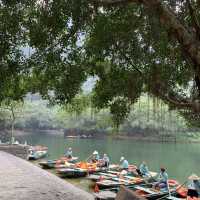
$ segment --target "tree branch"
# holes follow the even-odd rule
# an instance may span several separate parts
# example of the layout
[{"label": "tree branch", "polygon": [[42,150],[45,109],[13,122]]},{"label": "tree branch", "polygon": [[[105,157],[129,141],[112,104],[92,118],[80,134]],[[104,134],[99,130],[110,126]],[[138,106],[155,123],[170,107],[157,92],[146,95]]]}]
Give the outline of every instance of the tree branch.
[{"label": "tree branch", "polygon": [[192,6],[190,0],[186,0],[187,4],[190,14],[192,21],[192,23],[196,31],[197,37],[199,40],[200,38],[200,26],[196,16],[196,14],[193,7]]},{"label": "tree branch", "polygon": [[93,2],[103,6],[114,5],[118,5],[128,3],[139,3],[139,0],[92,0]]},{"label": "tree branch", "polygon": [[187,53],[187,56],[190,57],[195,67],[195,72],[198,77],[200,77],[200,41],[194,38],[193,36],[184,26],[177,18],[174,12],[168,7],[161,2],[161,0],[90,0],[97,3],[102,6],[115,5],[130,3],[136,3],[144,5],[147,9],[149,9],[153,10],[155,14],[159,19],[162,25],[164,25],[167,29],[172,30],[174,36],[182,46]]}]

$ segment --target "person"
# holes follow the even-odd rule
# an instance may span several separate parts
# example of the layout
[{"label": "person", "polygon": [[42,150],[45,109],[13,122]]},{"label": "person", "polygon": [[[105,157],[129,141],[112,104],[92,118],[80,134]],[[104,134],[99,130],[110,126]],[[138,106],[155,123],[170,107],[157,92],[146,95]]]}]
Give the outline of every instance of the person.
[{"label": "person", "polygon": [[158,178],[158,182],[156,183],[155,187],[164,188],[168,188],[168,175],[165,168],[161,167],[160,169],[160,173]]},{"label": "person", "polygon": [[120,168],[123,170],[128,170],[129,164],[127,160],[122,156],[120,159]]},{"label": "person", "polygon": [[99,155],[98,151],[95,150],[92,155],[92,161],[93,163],[98,162],[100,158]]},{"label": "person", "polygon": [[188,190],[187,195],[187,200],[190,198],[195,198],[193,197],[197,198],[199,197],[200,185],[200,181],[199,183],[200,178],[195,174],[192,174],[192,175],[188,177],[188,181],[189,179],[187,186]]},{"label": "person", "polygon": [[150,171],[149,173],[148,167],[145,161],[144,161],[140,164],[139,169],[136,169],[137,173],[141,176],[150,176]]},{"label": "person", "polygon": [[65,155],[67,158],[71,159],[72,157],[72,149],[73,148],[69,147]]},{"label": "person", "polygon": [[106,155],[108,154],[104,154],[103,156],[104,166],[108,168],[109,167],[110,161],[109,157]]}]

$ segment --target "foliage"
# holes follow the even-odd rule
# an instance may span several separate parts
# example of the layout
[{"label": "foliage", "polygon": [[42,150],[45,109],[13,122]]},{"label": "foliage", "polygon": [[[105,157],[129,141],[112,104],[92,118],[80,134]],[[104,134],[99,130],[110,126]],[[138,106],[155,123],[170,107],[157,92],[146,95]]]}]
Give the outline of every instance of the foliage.
[{"label": "foliage", "polygon": [[[83,82],[91,75],[97,76],[98,80],[93,92],[93,103],[98,109],[109,107],[117,127],[127,115],[130,105],[124,107],[128,99],[128,104],[135,104],[140,96],[144,92],[159,98],[168,103],[171,109],[180,109],[180,113],[187,111],[195,117],[186,117],[187,121],[199,120],[200,104],[200,69],[199,46],[200,30],[199,21],[200,17],[199,4],[195,1],[188,0],[162,1],[158,0],[132,1],[123,0],[119,1],[105,0],[60,0],[44,1],[32,0],[28,1],[22,0],[1,0],[0,5],[0,77],[1,81],[0,90],[0,102],[4,100],[22,100],[27,92],[40,92],[43,98],[47,99],[52,103],[66,105],[72,102],[68,109],[75,110],[78,114],[83,110],[76,95],[80,92]],[[119,96],[125,98],[118,103],[113,103]]]},{"label": "foliage", "polygon": [[[15,110],[16,115],[15,124],[15,128],[25,130],[43,130],[68,129],[74,129],[84,131],[95,131],[102,134],[108,133],[114,133],[117,131],[122,134],[131,135],[147,136],[156,136],[159,134],[180,134],[185,135],[184,133],[189,131],[194,132],[197,130],[188,128],[185,120],[181,117],[177,111],[170,111],[167,105],[158,99],[156,100],[146,95],[142,95],[136,104],[127,109],[127,113],[122,113],[122,117],[120,114],[117,119],[112,118],[116,116],[109,112],[109,108],[94,111],[90,104],[84,104],[86,99],[90,99],[88,95],[82,95],[77,96],[79,102],[78,105],[84,105],[82,111],[77,114],[77,110],[66,109],[66,107],[60,106],[50,106],[47,101],[39,100],[24,100],[23,108],[19,103]],[[4,128],[10,129],[11,123],[9,120],[3,121],[4,119],[8,119],[10,112],[6,110],[1,109],[1,116],[2,124],[1,129]],[[121,106],[126,106],[127,102],[124,102],[124,98],[117,98],[115,102],[115,109]],[[124,115],[125,114],[127,119],[124,121]],[[116,122],[120,125],[116,128]],[[115,124],[112,120],[116,120]],[[116,113],[119,113],[118,109]],[[6,124],[2,123],[6,121]]]},{"label": "foliage", "polygon": [[130,105],[128,101],[122,97],[119,97],[114,99],[112,100],[114,101],[110,102],[110,110],[112,117],[112,119],[117,128],[123,123],[126,118],[127,118],[130,111]]}]

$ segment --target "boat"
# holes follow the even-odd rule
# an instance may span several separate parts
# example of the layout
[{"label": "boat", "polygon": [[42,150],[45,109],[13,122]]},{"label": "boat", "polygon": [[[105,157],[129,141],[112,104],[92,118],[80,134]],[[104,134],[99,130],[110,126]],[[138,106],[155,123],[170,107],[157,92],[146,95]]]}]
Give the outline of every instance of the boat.
[{"label": "boat", "polygon": [[[97,182],[98,181],[107,179],[112,180],[110,179],[118,178],[120,174],[119,172],[115,173],[111,173],[114,171],[108,171],[104,172],[101,172],[93,174],[90,174],[87,178],[93,181],[93,182]],[[123,176],[127,179],[133,179],[133,176]]]},{"label": "boat", "polygon": [[44,169],[51,169],[55,168],[56,162],[56,160],[47,160],[39,162],[39,165]]},{"label": "boat", "polygon": [[58,159],[56,164],[59,165],[60,164],[64,164],[65,162],[72,163],[76,163],[78,161],[78,157],[74,157],[74,156],[70,158],[64,156],[62,157],[59,159]]},{"label": "boat", "polygon": [[171,179],[169,180],[168,181],[169,185],[169,189],[167,188],[156,189],[152,187],[154,186],[150,184],[148,186],[147,184],[143,186],[141,185],[136,185],[134,188],[135,191],[138,195],[150,200],[153,200],[166,197],[171,196],[171,194],[175,195],[177,194],[177,190],[179,183],[176,181]]},{"label": "boat", "polygon": [[[73,178],[84,177],[88,175],[89,174],[95,173],[97,172],[101,172],[106,170],[106,168],[102,168],[97,166],[97,163],[90,163],[84,162],[80,162],[78,163],[69,165],[69,163],[68,162],[68,166],[60,165],[58,165],[57,170],[57,172],[60,176],[65,177]],[[62,168],[60,167],[62,166]]]},{"label": "boat", "polygon": [[[116,171],[113,171],[109,170],[105,172],[101,172],[93,174],[88,175],[87,178],[88,179],[94,182],[98,182],[99,187],[102,188],[110,188],[115,187],[121,185],[129,185],[127,184],[122,183],[124,182],[128,183],[130,182],[142,183],[150,182],[148,183],[155,181],[153,178],[154,177],[158,174],[154,172],[149,173],[152,174],[148,177],[137,177],[133,175],[135,174],[129,175],[123,175],[121,176],[120,172]],[[103,183],[102,180],[109,180],[122,182],[119,184],[114,182],[105,181]]]},{"label": "boat", "polygon": [[167,189],[159,190],[155,190],[157,189],[150,188],[143,186],[135,186],[134,188],[137,195],[138,195],[150,200],[154,200],[160,198],[161,198],[169,194],[169,191]]},{"label": "boat", "polygon": [[107,168],[105,167],[100,167],[99,168],[98,163],[93,163],[83,162],[84,161],[77,163],[76,162],[75,167],[78,168],[87,170],[88,174],[91,174],[99,172],[103,172],[107,171]]},{"label": "boat", "polygon": [[[128,182],[123,183],[123,182],[120,181],[120,182],[116,180],[106,180],[102,181],[103,187],[102,189],[102,185],[98,184],[98,190],[101,189],[98,193],[94,193],[94,195],[96,198],[97,199],[107,199],[111,200],[112,199],[114,200],[116,196],[116,194],[119,190],[121,186],[125,186],[125,188],[129,189],[135,192],[137,195],[149,200],[163,199],[176,200],[185,200],[185,198],[184,194],[181,198],[182,190],[179,195],[177,187],[178,188],[180,186],[176,186],[179,184],[173,185],[175,184],[170,184],[170,196],[167,188],[166,188],[159,190],[152,187],[153,184],[143,183],[128,184]],[[172,181],[173,183],[176,181]],[[185,195],[185,190],[184,193]]]},{"label": "boat", "polygon": [[141,178],[135,177],[131,177],[131,179],[123,178],[115,177],[111,177],[110,181],[109,179],[108,179],[97,181],[96,183],[99,188],[99,189],[103,189],[114,188],[121,186],[121,185],[128,186],[139,184],[145,183],[143,182],[145,181]]},{"label": "boat", "polygon": [[44,169],[62,168],[63,168],[69,167],[69,163],[71,168],[72,163],[75,163],[78,159],[78,157],[74,157],[70,158],[62,157],[62,158],[55,160],[45,160],[40,162],[39,165]]},{"label": "boat", "polygon": [[31,160],[36,160],[46,157],[48,153],[48,149],[47,147],[39,146],[34,146],[30,147],[28,154],[28,158],[26,159]]},{"label": "boat", "polygon": [[[147,179],[149,179],[156,178],[156,177],[158,173],[157,172],[149,171],[149,174],[151,175],[144,177]],[[131,176],[135,177],[137,175],[138,176],[136,172],[135,174],[135,169],[131,171],[129,168],[127,175],[129,175],[125,177]],[[121,169],[120,171],[118,170],[110,170],[110,168],[107,172],[111,174],[118,175],[120,175]]]},{"label": "boat", "polygon": [[60,177],[65,178],[78,178],[87,176],[88,172],[88,171],[84,169],[72,168],[64,168],[62,169],[57,169],[57,172]]},{"label": "boat", "polygon": [[87,176],[87,179],[92,180],[90,181],[96,182],[102,180],[109,179],[109,180],[113,178],[111,177],[117,177],[117,175],[114,175],[106,173],[107,172],[101,173],[102,172],[98,173],[90,174]]},{"label": "boat", "polygon": [[64,137],[74,139],[80,138],[79,134],[78,136],[71,135],[69,135]]}]

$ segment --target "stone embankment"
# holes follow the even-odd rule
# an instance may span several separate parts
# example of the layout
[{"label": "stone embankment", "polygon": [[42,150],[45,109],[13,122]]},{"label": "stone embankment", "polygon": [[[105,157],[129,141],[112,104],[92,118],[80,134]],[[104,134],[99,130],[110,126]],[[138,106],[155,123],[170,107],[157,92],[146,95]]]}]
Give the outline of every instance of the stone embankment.
[{"label": "stone embankment", "polygon": [[11,154],[15,156],[19,157],[23,159],[27,159],[28,153],[28,149],[29,151],[30,146],[20,145],[14,145],[4,144],[0,144],[0,151],[3,151]]},{"label": "stone embankment", "polygon": [[94,200],[94,197],[90,194],[78,188],[48,172],[22,159],[16,157],[12,155],[5,152],[0,151],[0,199],[3,200],[10,200],[8,199],[15,200]]}]

